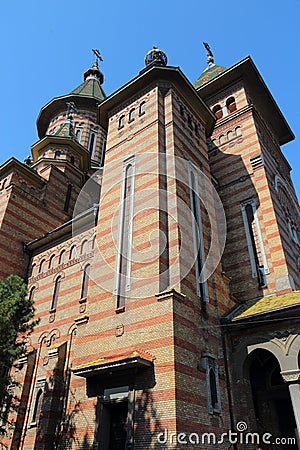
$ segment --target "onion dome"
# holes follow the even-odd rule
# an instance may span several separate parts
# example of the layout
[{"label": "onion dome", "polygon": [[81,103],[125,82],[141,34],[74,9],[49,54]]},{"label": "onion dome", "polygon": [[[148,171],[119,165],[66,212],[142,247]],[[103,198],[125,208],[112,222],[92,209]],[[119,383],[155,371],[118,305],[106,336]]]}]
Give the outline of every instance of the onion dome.
[{"label": "onion dome", "polygon": [[207,60],[208,66],[202,73],[199,78],[195,81],[194,86],[197,90],[199,88],[206,83],[210,81],[228,69],[224,68],[226,67],[219,66],[214,63],[214,60],[213,55],[210,48],[208,44],[204,42],[203,44],[207,51]]},{"label": "onion dome", "polygon": [[153,45],[153,49],[152,49],[146,54],[145,59],[145,64],[147,68],[149,65],[153,65],[166,66],[167,64],[167,57],[165,53],[161,50],[154,46]]},{"label": "onion dome", "polygon": [[67,118],[65,121],[54,134],[56,136],[66,137],[69,138],[76,139],[75,134],[73,122],[73,113],[78,113],[77,109],[74,103],[72,102],[66,102],[66,104],[68,108]]},{"label": "onion dome", "polygon": [[75,94],[79,95],[95,97],[102,101],[107,97],[103,90],[101,86],[103,84],[104,78],[103,74],[100,70],[98,66],[98,59],[96,59],[92,67],[85,71],[84,76],[84,82],[71,92],[71,94]]}]

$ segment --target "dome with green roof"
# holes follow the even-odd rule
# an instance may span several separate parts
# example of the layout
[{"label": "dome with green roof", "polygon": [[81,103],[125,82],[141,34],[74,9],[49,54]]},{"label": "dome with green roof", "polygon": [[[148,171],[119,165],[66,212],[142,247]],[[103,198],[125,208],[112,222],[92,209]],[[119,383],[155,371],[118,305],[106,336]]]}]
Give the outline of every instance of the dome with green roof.
[{"label": "dome with green roof", "polygon": [[227,69],[221,66],[219,66],[215,64],[209,64],[209,65],[203,72],[197,80],[195,81],[194,86],[197,89],[206,83],[210,81],[222,73],[227,70]]},{"label": "dome with green roof", "polygon": [[199,78],[195,81],[194,86],[197,90],[199,88],[216,77],[228,69],[224,68],[226,67],[219,66],[214,63],[213,55],[209,46],[207,42],[203,42],[203,44],[207,51],[207,57],[208,66],[202,73]]},{"label": "dome with green roof", "polygon": [[104,80],[104,77],[98,66],[98,60],[96,60],[91,68],[87,70],[84,74],[84,81],[75,89],[69,94],[73,94],[93,97],[102,101],[107,97],[101,86]]}]

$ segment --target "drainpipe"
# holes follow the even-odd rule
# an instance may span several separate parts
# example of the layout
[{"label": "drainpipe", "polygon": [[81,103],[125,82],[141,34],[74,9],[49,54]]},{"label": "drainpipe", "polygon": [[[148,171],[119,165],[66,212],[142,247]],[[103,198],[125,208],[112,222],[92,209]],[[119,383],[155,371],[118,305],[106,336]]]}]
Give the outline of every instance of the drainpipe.
[{"label": "drainpipe", "polygon": [[[228,404],[230,420],[230,426],[232,431],[235,432],[235,424],[233,410],[233,406],[231,389],[230,376],[229,374],[228,359],[226,340],[226,330],[227,320],[223,318],[221,318],[221,339],[223,351],[224,366],[225,370],[226,387],[228,400]],[[232,445],[234,449],[236,450],[239,448],[238,447],[236,443]]]}]

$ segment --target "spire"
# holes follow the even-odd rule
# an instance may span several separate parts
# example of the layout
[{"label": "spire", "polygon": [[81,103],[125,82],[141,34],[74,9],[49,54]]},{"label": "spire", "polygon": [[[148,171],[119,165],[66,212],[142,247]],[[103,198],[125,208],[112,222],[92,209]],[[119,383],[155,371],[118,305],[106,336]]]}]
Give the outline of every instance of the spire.
[{"label": "spire", "polygon": [[213,54],[208,43],[207,42],[203,42],[203,44],[205,48],[207,51],[207,62],[209,66],[215,63],[214,62]]},{"label": "spire", "polygon": [[76,139],[74,131],[73,118],[73,113],[77,113],[78,112],[76,107],[74,103],[72,102],[67,102],[66,104],[68,109],[66,121],[61,125],[56,133],[53,134],[56,136],[60,136],[69,138]]},{"label": "spire", "polygon": [[196,89],[201,88],[201,86],[218,76],[226,70],[226,68],[219,66],[214,63],[214,59],[213,54],[209,45],[207,42],[203,42],[204,47],[207,51],[207,63],[208,65],[204,70],[198,79],[195,81],[194,86]]},{"label": "spire", "polygon": [[104,77],[102,73],[99,68],[98,62],[103,60],[100,54],[99,50],[92,49],[95,56],[95,60],[93,64],[89,69],[84,72],[84,82],[80,84],[77,88],[72,91],[71,94],[75,94],[80,95],[94,97],[102,101],[107,97],[101,86],[104,81]]}]

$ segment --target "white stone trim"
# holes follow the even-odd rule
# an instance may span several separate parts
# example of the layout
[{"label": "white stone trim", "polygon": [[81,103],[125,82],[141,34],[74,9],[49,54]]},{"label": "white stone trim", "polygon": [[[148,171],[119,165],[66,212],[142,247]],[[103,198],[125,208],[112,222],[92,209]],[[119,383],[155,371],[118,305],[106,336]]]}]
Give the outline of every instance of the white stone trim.
[{"label": "white stone trim", "polygon": [[[198,170],[196,166],[189,160],[188,168],[189,167],[188,173],[189,179],[190,195],[190,199],[192,222],[193,244],[195,262],[196,282],[196,286],[197,296],[201,298],[201,294],[200,283],[203,287],[204,296],[203,301],[207,302],[209,301],[207,284],[205,268],[205,260],[204,243],[202,221],[199,192]],[[198,240],[196,235],[199,234],[199,238],[200,252],[202,264],[201,273],[199,272],[199,268],[197,262],[198,249],[197,244]],[[193,211],[193,197],[192,190],[193,192],[192,174],[193,174],[195,182],[194,190],[196,194],[196,211]],[[196,218],[197,214],[199,218],[199,224],[196,224]],[[201,279],[205,280],[201,284]],[[196,232],[198,227],[198,233]]]},{"label": "white stone trim", "polygon": [[264,247],[263,240],[259,223],[256,205],[255,201],[253,199],[249,199],[244,201],[240,204],[243,219],[246,236],[247,243],[251,266],[252,273],[252,277],[255,278],[258,276],[257,270],[251,238],[249,231],[248,221],[246,211],[245,209],[247,205],[251,205],[253,212],[255,228],[257,236],[261,258],[264,267],[265,275],[270,273],[268,266],[267,260]]},{"label": "white stone trim", "polygon": [[135,156],[131,156],[131,157],[125,160],[123,165],[122,176],[122,180],[120,200],[119,227],[116,266],[115,280],[114,287],[114,295],[119,295],[118,288],[119,290],[120,269],[121,257],[122,235],[123,234],[122,219],[124,212],[124,198],[126,182],[126,171],[129,165],[133,166],[132,167],[132,192],[130,202],[130,214],[128,240],[127,264],[126,275],[126,291],[130,291],[131,285],[130,281],[131,279],[131,266],[132,244],[133,225],[134,203],[135,179]]}]

